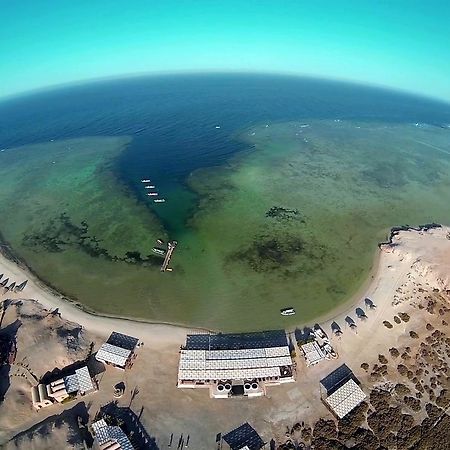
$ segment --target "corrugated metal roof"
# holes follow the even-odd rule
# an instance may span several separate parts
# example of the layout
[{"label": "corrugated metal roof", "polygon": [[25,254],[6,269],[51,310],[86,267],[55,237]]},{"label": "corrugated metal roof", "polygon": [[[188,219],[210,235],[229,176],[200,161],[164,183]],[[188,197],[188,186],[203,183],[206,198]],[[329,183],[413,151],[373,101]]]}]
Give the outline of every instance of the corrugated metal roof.
[{"label": "corrugated metal roof", "polygon": [[337,416],[340,418],[342,418],[352,410],[364,400],[366,396],[359,386],[357,385],[353,379],[351,379],[325,399],[326,402]]}]

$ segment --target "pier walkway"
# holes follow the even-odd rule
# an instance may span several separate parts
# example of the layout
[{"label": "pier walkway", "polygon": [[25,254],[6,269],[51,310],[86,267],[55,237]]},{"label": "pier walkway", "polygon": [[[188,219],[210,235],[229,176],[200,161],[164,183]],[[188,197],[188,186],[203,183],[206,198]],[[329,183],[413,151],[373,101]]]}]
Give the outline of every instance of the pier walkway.
[{"label": "pier walkway", "polygon": [[170,241],[172,242],[168,242],[168,246],[166,254],[162,265],[160,270],[162,271],[160,272],[165,272],[167,269],[171,259],[173,253],[177,245],[177,241]]}]

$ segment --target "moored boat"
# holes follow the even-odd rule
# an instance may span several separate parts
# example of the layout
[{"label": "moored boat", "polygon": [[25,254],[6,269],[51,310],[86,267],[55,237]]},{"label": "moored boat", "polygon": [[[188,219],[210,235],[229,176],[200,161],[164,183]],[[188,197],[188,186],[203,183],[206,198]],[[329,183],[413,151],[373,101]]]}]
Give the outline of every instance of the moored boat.
[{"label": "moored boat", "polygon": [[296,314],[295,310],[291,307],[287,307],[289,308],[284,308],[280,310],[281,315],[286,316],[294,315]]}]

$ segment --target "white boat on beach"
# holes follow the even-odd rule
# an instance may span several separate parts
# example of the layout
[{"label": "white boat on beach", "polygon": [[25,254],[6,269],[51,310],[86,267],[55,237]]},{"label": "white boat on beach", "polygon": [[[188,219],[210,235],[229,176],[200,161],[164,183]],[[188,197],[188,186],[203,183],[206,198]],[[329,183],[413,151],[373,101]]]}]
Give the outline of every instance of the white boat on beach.
[{"label": "white boat on beach", "polygon": [[294,315],[296,314],[295,310],[291,307],[287,307],[289,308],[284,308],[280,310],[281,315],[286,316]]}]

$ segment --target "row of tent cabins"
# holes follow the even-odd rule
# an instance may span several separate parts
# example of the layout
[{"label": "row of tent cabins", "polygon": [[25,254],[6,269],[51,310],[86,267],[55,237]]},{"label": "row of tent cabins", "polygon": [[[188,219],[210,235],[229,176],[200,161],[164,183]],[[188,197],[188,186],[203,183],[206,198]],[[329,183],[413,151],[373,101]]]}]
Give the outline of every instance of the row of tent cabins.
[{"label": "row of tent cabins", "polygon": [[9,286],[8,285],[11,279],[7,278],[3,279],[4,274],[0,274],[0,287],[4,288],[3,295],[7,292],[16,292],[14,293],[22,292],[26,286],[28,282],[28,280],[26,280],[18,284],[14,281],[11,282]]},{"label": "row of tent cabins", "polygon": [[[64,376],[60,376],[53,380],[46,383],[41,383],[31,388],[31,393],[33,405],[36,410],[49,406],[55,403],[61,403],[69,399],[88,394],[98,390],[98,384],[92,376],[87,365],[85,365]],[[95,359],[107,365],[123,370],[132,366],[133,361],[136,357],[135,350],[139,339],[116,332],[112,332],[107,341],[103,344],[95,355]]]},{"label": "row of tent cabins", "polygon": [[[344,320],[346,324],[351,330],[356,331],[357,327],[356,323],[353,318],[347,315]],[[334,321],[331,324],[331,329],[333,333],[337,336],[342,335],[343,331],[338,323]],[[360,307],[355,309],[356,316],[359,320],[363,320],[367,319],[367,315],[365,311]],[[376,307],[375,303],[371,299],[366,297],[364,300],[365,307],[371,310],[375,309]]]}]

